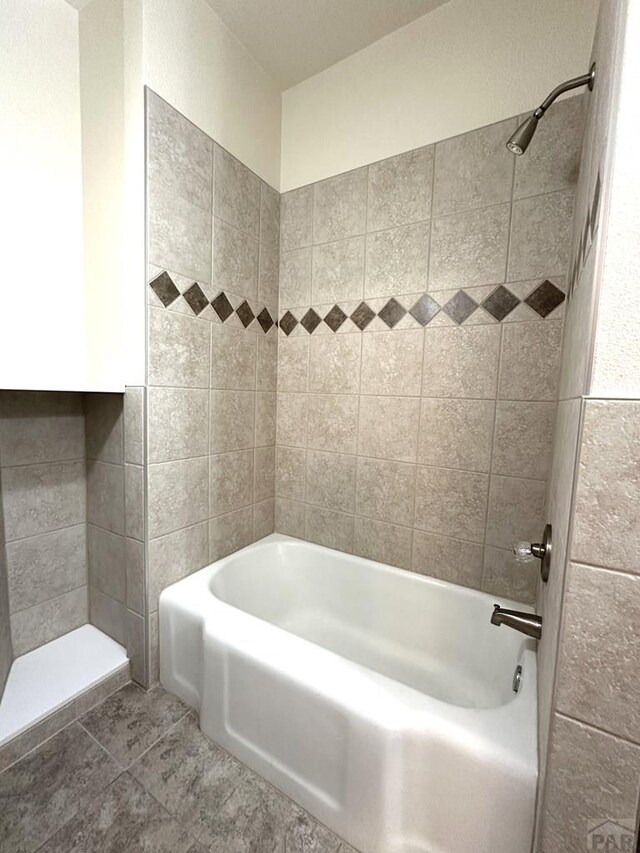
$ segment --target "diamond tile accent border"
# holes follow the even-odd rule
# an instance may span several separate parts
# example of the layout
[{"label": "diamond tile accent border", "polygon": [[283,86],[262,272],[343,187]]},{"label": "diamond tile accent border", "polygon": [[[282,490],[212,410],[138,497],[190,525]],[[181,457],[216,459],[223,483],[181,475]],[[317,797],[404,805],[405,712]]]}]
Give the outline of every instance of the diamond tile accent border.
[{"label": "diamond tile accent border", "polygon": [[526,304],[535,310],[540,316],[544,318],[560,304],[562,303],[565,297],[563,292],[548,280],[545,280],[524,300]]},{"label": "diamond tile accent border", "polygon": [[181,294],[170,275],[165,271],[153,279],[149,285],[165,307],[169,307]]},{"label": "diamond tile accent border", "polygon": [[478,303],[473,299],[463,290],[458,290],[456,294],[443,306],[443,311],[455,321],[459,325],[469,318],[472,313],[478,307]]},{"label": "diamond tile accent border", "polygon": [[393,328],[407,313],[406,309],[394,298],[391,298],[380,311],[378,315],[386,324],[389,328]]},{"label": "diamond tile accent border", "polygon": [[482,307],[500,323],[521,301],[503,285],[499,285],[482,303]]},{"label": "diamond tile accent border", "polygon": [[334,333],[339,329],[347,318],[347,314],[337,305],[334,305],[327,314],[324,319],[324,321]]},{"label": "diamond tile accent border", "polygon": [[209,304],[209,302],[201,288],[196,282],[182,295],[196,316],[200,314]]}]

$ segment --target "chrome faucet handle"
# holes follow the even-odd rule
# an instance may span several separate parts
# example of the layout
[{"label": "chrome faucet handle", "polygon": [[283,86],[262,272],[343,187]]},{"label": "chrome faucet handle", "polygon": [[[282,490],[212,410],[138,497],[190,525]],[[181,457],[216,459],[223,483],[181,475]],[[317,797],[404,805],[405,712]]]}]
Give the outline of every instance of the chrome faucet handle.
[{"label": "chrome faucet handle", "polygon": [[529,563],[536,559],[536,557],[533,551],[533,544],[521,541],[514,544],[512,550],[517,562],[522,563]]}]

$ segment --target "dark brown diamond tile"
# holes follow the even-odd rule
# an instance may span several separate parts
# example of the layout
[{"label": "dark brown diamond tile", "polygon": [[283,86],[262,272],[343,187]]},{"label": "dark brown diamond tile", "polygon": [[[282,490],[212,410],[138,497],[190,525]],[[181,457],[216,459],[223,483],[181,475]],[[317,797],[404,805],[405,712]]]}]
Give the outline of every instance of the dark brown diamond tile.
[{"label": "dark brown diamond tile", "polygon": [[165,271],[150,282],[150,286],[166,308],[170,305],[179,297],[180,293],[178,289],[168,273]]},{"label": "dark brown diamond tile", "polygon": [[444,305],[442,310],[458,324],[462,324],[473,312],[478,307],[476,302],[463,290],[460,290]]},{"label": "dark brown diamond tile", "polygon": [[439,305],[429,294],[424,294],[414,305],[409,312],[414,319],[423,326],[426,326],[437,314],[441,310]]},{"label": "dark brown diamond tile", "polygon": [[367,327],[375,316],[375,312],[364,302],[361,302],[351,315],[351,319],[358,328],[362,331]]},{"label": "dark brown diamond tile", "polygon": [[312,334],[320,323],[321,319],[315,311],[311,307],[305,314],[301,320],[301,324],[309,334]]},{"label": "dark brown diamond tile", "polygon": [[225,293],[223,291],[215,297],[211,304],[214,310],[222,322],[225,322],[233,313],[233,308]]},{"label": "dark brown diamond tile", "polygon": [[382,309],[378,312],[378,316],[382,319],[389,328],[394,328],[401,319],[406,315],[407,311],[395,298],[391,298]]},{"label": "dark brown diamond tile", "polygon": [[240,319],[244,327],[247,328],[255,318],[255,314],[245,299],[236,310],[236,313]]},{"label": "dark brown diamond tile", "polygon": [[544,318],[565,300],[565,294],[551,282],[549,280],[545,280],[523,301]]},{"label": "dark brown diamond tile", "polygon": [[347,318],[346,313],[336,304],[327,314],[324,319],[324,321],[334,333],[338,330]]},{"label": "dark brown diamond tile", "polygon": [[261,310],[257,316],[258,323],[259,323],[265,334],[269,331],[274,324],[274,322],[267,308],[266,307]]},{"label": "dark brown diamond tile", "polygon": [[280,319],[279,324],[280,328],[284,331],[288,337],[297,325],[298,321],[297,320],[290,311],[286,311],[282,318]]},{"label": "dark brown diamond tile", "polygon": [[209,303],[207,298],[198,284],[194,283],[183,295],[184,299],[188,304],[195,315],[199,315]]},{"label": "dark brown diamond tile", "polygon": [[503,320],[519,303],[520,300],[509,290],[501,284],[482,302],[482,307],[499,322]]}]

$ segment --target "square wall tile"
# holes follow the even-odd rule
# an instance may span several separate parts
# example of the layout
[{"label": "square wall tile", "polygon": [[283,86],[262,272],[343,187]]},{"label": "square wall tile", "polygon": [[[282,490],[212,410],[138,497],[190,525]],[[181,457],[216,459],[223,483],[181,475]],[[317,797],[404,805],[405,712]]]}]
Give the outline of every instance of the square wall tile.
[{"label": "square wall tile", "polygon": [[369,168],[369,179],[367,225],[367,231],[376,231],[381,229],[423,221],[431,216],[433,166],[434,146],[428,146],[372,164]]},{"label": "square wall tile", "polygon": [[259,255],[258,240],[216,218],[213,227],[213,284],[216,289],[234,292],[248,299],[256,299],[258,292],[258,267]]},{"label": "square wall tile", "polygon": [[348,553],[352,553],[354,530],[354,516],[345,514],[314,506],[307,505],[305,513],[305,538],[312,542]]},{"label": "square wall tile", "polygon": [[127,537],[125,546],[126,566],[126,605],[128,609],[143,615],[145,614],[145,544],[136,540]]},{"label": "square wall tile", "polygon": [[488,478],[486,474],[472,473],[432,467],[419,467],[417,475],[415,515],[415,526],[438,535],[454,538],[460,537],[473,542],[482,543],[484,539],[484,532],[487,502]]},{"label": "square wall tile", "polygon": [[334,393],[357,394],[359,389],[362,340],[363,336],[357,332],[352,334],[317,336],[312,337],[309,343],[310,349],[309,372],[309,391],[316,393]]},{"label": "square wall tile", "polygon": [[[126,596],[126,573],[125,538],[121,536],[90,524],[87,527],[87,552],[89,584],[115,599],[124,603]],[[86,576],[78,578],[77,587],[86,582]]]},{"label": "square wall tile", "polygon": [[562,341],[562,321],[548,320],[522,323],[505,324],[502,331],[503,335],[498,388],[498,398],[504,400],[523,400],[556,401],[558,392],[559,371]]},{"label": "square wall tile", "polygon": [[358,430],[358,455],[368,456],[408,462],[415,462],[417,453],[420,407],[420,400],[415,398],[361,396]]},{"label": "square wall tile", "polygon": [[508,279],[515,281],[564,274],[568,271],[571,240],[571,228],[573,204],[573,189],[518,200],[513,203],[508,272]]},{"label": "square wall tile", "polygon": [[149,553],[148,570],[148,608],[151,613],[158,609],[160,594],[164,588],[180,580],[208,564],[209,556],[208,523],[204,521],[181,529],[160,537],[151,539],[148,544]]},{"label": "square wall tile", "polygon": [[306,490],[304,494],[306,502],[334,510],[353,513],[354,509],[355,497],[355,486],[356,456],[310,450],[306,454]]},{"label": "square wall tile", "polygon": [[211,323],[205,320],[184,316],[161,308],[149,308],[148,381],[150,385],[205,388],[209,386]]},{"label": "square wall tile", "polygon": [[140,387],[127,387],[124,396],[124,433],[125,461],[140,465],[144,464],[144,389]]},{"label": "square wall tile", "polygon": [[261,183],[260,179],[237,159],[216,144],[214,152],[215,216],[238,229],[255,238],[259,238]]},{"label": "square wall tile", "polygon": [[355,237],[314,247],[312,261],[312,302],[317,303],[327,303],[359,299],[363,297],[364,266],[365,250],[364,237]]},{"label": "square wall tile", "polygon": [[418,328],[408,330],[396,330],[363,335],[361,393],[372,395],[416,396],[420,394],[421,384],[424,341],[424,332]]},{"label": "square wall tile", "polygon": [[434,180],[434,216],[441,216],[494,205],[510,201],[515,163],[513,155],[506,149],[505,142],[516,129],[516,120],[511,118],[437,143],[436,148]]},{"label": "square wall tile", "polygon": [[364,298],[372,298],[422,292],[427,289],[427,281],[429,254],[429,222],[424,222],[368,234],[366,242],[366,264]]},{"label": "square wall tile", "polygon": [[212,217],[210,212],[168,189],[163,185],[149,180],[147,202],[148,224],[148,259],[150,263],[208,284],[211,280]]},{"label": "square wall tile", "polygon": [[88,459],[95,459],[116,464],[122,464],[124,459],[123,406],[123,401],[121,395],[111,394],[92,394],[83,395],[85,422],[86,446],[86,454]]},{"label": "square wall tile", "polygon": [[256,397],[255,420],[255,446],[259,447],[275,445],[276,437],[276,425],[277,395],[273,390],[272,392],[257,392]]},{"label": "square wall tile", "polygon": [[210,460],[210,516],[214,517],[251,504],[253,500],[254,454],[253,449],[213,455]]},{"label": "square wall tile", "polygon": [[126,536],[143,542],[145,538],[145,473],[143,467],[127,463],[124,468],[125,492],[125,532]]},{"label": "square wall tile", "polygon": [[88,621],[89,613],[87,598],[87,587],[84,585],[59,596],[13,614],[11,618],[11,637],[14,656],[18,657],[79,627]]},{"label": "square wall tile", "polygon": [[168,461],[204,455],[208,452],[209,424],[209,392],[205,389],[156,387],[149,387],[148,392],[148,458],[151,463]]},{"label": "square wall tile", "polygon": [[365,230],[368,168],[365,167],[317,182],[314,186],[313,221],[313,244],[323,243],[363,234]]},{"label": "square wall tile", "polygon": [[488,472],[490,465],[495,404],[488,400],[469,400],[422,398],[421,405],[420,436],[418,454],[419,464],[460,469],[469,471]]},{"label": "square wall tile", "polygon": [[355,520],[353,554],[385,564],[406,569],[410,568],[411,556],[412,529],[356,516]]},{"label": "square wall tile", "polygon": [[269,245],[278,248],[280,240],[280,194],[265,182],[261,180],[260,211],[260,232],[259,239],[262,244]]},{"label": "square wall tile", "polygon": [[332,395],[309,395],[308,426],[308,447],[320,450],[329,450],[337,452],[351,454],[355,453],[356,447],[358,416],[358,396]]},{"label": "square wall tile", "polygon": [[279,253],[277,245],[273,246],[269,244],[260,243],[259,248],[258,281],[258,292],[257,296],[258,300],[262,305],[266,305],[275,310],[277,309],[279,293]]},{"label": "square wall tile", "polygon": [[495,547],[510,550],[516,542],[523,541],[531,542],[540,541],[544,526],[546,486],[542,481],[492,475],[489,494],[489,503],[487,523],[486,543]]},{"label": "square wall tile", "polygon": [[553,433],[556,411],[556,403],[498,401],[496,409],[496,418],[492,465],[492,473],[539,479],[544,479],[548,477],[553,446]]},{"label": "square wall tile", "polygon": [[0,391],[0,453],[3,466],[23,465],[83,459],[85,450],[85,436],[83,410],[83,398],[81,394],[18,391]]},{"label": "square wall tile", "polygon": [[94,524],[121,535],[125,534],[125,507],[124,468],[120,465],[115,465],[90,460],[87,464],[87,520],[90,524]]},{"label": "square wall tile", "polygon": [[221,515],[210,520],[209,525],[209,560],[213,562],[250,544],[253,540],[253,511],[251,505],[238,510]]},{"label": "square wall tile", "polygon": [[211,388],[216,389],[241,390],[254,390],[256,386],[257,360],[257,344],[258,336],[244,330],[213,323],[211,327],[212,334],[211,357]]},{"label": "square wall tile", "polygon": [[208,482],[209,466],[207,457],[148,465],[148,498],[149,538],[154,538],[204,520],[208,517]]},{"label": "square wall tile", "polygon": [[280,253],[279,280],[279,302],[280,308],[287,308],[307,306],[311,301],[312,249],[309,247]]},{"label": "square wall tile", "polygon": [[294,447],[278,446],[276,456],[275,483],[275,494],[280,498],[301,501],[305,500],[306,450]]},{"label": "square wall tile", "polygon": [[284,392],[304,392],[308,390],[309,355],[310,339],[305,337],[303,338],[280,338],[278,349],[278,373],[277,378],[278,390]]},{"label": "square wall tile", "polygon": [[301,502],[285,499],[277,497],[275,503],[275,531],[282,534],[304,539],[305,533],[304,527],[305,523],[305,504]]},{"label": "square wall tile", "polygon": [[415,529],[413,542],[412,569],[417,572],[471,588],[479,589],[482,577],[482,545],[430,533]]},{"label": "square wall tile", "polygon": [[413,525],[416,473],[415,465],[375,459],[359,458],[357,469],[356,494],[356,511],[358,515],[407,526]]},{"label": "square wall tile", "polygon": [[425,332],[424,361],[422,384],[423,396],[486,399],[495,399],[499,362],[501,329],[498,325],[429,329]]},{"label": "square wall tile", "polygon": [[253,499],[254,503],[263,501],[274,497],[275,491],[275,464],[276,450],[275,446],[262,447],[255,448],[254,455],[254,490]]},{"label": "square wall tile", "polygon": [[[460,213],[445,217],[434,218],[432,226],[429,290],[434,291],[505,282],[511,204],[503,204],[485,209]],[[538,273],[519,276],[519,278],[532,278]]]},{"label": "square wall tile", "polygon": [[89,615],[91,623],[100,630],[122,645],[126,645],[126,609],[124,605],[93,587],[89,587]]},{"label": "square wall tile", "polygon": [[261,539],[275,532],[275,500],[271,498],[260,502],[253,505],[253,535],[254,541]]},{"label": "square wall tile", "polygon": [[298,189],[287,192],[281,195],[280,219],[280,248],[282,253],[295,249],[312,245],[313,210],[313,186],[309,185]]},{"label": "square wall tile", "polygon": [[211,390],[210,404],[211,420],[209,453],[217,453],[252,448],[255,444],[255,410],[256,392],[249,391]]},{"label": "square wall tile", "polygon": [[306,394],[278,393],[276,423],[276,440],[278,445],[305,446],[307,441],[308,400]]},{"label": "square wall tile", "polygon": [[258,336],[257,341],[257,359],[256,386],[259,391],[275,391],[277,386],[278,337],[276,331],[272,329],[267,335]]},{"label": "square wall tile", "polygon": [[498,549],[487,545],[484,550],[484,557],[481,590],[488,593],[531,605],[535,604],[537,586],[540,566],[538,560],[525,564],[518,563],[512,551]]}]

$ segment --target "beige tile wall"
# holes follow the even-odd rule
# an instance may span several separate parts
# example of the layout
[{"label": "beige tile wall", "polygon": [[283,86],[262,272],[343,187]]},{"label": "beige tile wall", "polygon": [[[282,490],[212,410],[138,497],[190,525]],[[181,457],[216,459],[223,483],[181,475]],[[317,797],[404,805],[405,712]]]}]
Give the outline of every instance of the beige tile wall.
[{"label": "beige tile wall", "polygon": [[[513,158],[503,144],[517,124],[515,118],[284,194],[281,200],[280,320],[288,310],[299,323],[287,334],[285,321],[279,332],[276,476],[276,530],[518,600],[535,600],[536,567],[515,565],[509,551],[514,542],[541,536],[558,390],[563,304],[543,318],[522,301],[500,322],[480,304],[460,323],[442,309],[425,328],[408,312],[424,292],[441,308],[461,289],[479,304],[503,283],[520,302],[547,278],[563,290],[568,267],[571,212],[583,118],[583,101],[579,96],[556,105],[539,129],[533,158]],[[392,330],[376,315],[362,332],[349,317],[362,300],[377,314],[392,296],[407,310]],[[335,333],[323,321],[309,334],[300,322],[310,307],[323,319],[336,303],[348,317]]]},{"label": "beige tile wall", "polygon": [[8,582],[8,572],[6,556],[4,525],[4,517],[2,503],[2,473],[0,465],[0,700],[1,700],[7,678],[13,659],[13,650],[11,636]]}]

